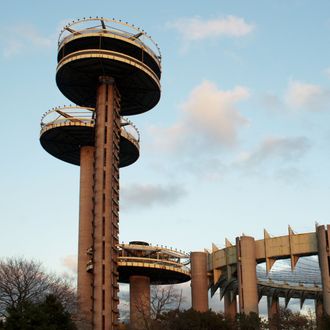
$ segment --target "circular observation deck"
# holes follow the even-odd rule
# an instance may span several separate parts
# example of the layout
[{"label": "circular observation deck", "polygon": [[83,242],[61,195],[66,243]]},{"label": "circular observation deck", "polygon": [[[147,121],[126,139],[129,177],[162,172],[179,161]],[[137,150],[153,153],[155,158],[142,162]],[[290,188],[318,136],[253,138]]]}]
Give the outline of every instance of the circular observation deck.
[{"label": "circular observation deck", "polygon": [[[43,148],[49,153],[60,160],[76,165],[80,165],[80,148],[83,146],[94,146],[94,121],[95,113],[94,108],[81,107],[75,106],[65,106],[51,109],[42,116],[41,124],[40,141]],[[121,130],[120,143],[119,166],[124,167],[133,164],[139,157],[139,132],[131,122],[126,119],[121,118]]]},{"label": "circular observation deck", "polygon": [[146,276],[150,278],[150,284],[173,284],[182,283],[191,280],[190,270],[187,266],[190,262],[190,258],[189,254],[169,248],[160,246],[152,246],[145,242],[135,241],[128,244],[120,244],[119,247],[118,268],[119,276],[119,282],[124,283],[129,283],[130,276],[135,275]]},{"label": "circular observation deck", "polygon": [[96,94],[100,76],[109,76],[114,78],[118,89],[121,95],[121,115],[132,115],[142,113],[151,109],[157,104],[160,98],[161,54],[158,46],[145,31],[135,26],[119,20],[103,18],[86,18],[70,23],[64,27],[59,36],[58,47],[56,82],[62,93],[72,102],[81,106],[96,107]]}]

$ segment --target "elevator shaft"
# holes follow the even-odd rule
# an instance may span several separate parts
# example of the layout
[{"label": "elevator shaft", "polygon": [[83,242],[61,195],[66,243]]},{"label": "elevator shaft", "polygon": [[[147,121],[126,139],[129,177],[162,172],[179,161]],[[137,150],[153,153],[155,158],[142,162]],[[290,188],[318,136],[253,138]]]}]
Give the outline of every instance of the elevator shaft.
[{"label": "elevator shaft", "polygon": [[94,184],[93,241],[93,306],[92,310],[93,318],[93,330],[108,330],[117,329],[119,312],[118,309],[118,291],[117,250],[119,229],[118,225],[119,219],[119,150],[120,128],[120,96],[115,84],[114,79],[110,77],[100,77],[100,84],[97,91],[96,113],[95,136]]}]

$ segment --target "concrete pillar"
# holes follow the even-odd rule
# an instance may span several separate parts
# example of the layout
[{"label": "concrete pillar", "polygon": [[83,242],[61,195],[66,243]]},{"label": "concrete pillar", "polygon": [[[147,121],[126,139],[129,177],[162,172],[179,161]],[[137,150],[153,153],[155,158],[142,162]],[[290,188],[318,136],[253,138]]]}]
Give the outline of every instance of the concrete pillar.
[{"label": "concrete pillar", "polygon": [[237,268],[238,278],[239,300],[239,312],[247,315],[251,312],[258,313],[258,298],[257,285],[256,262],[255,241],[253,237],[243,236],[236,239],[237,255],[238,259]]},{"label": "concrete pillar", "polygon": [[143,330],[147,328],[146,323],[150,318],[150,278],[146,276],[130,276],[130,329],[135,330]]},{"label": "concrete pillar", "polygon": [[318,252],[319,262],[321,273],[322,286],[323,296],[323,310],[324,314],[330,316],[330,263],[329,265],[330,257],[329,247],[330,231],[330,226],[327,226],[327,231],[324,226],[318,226],[316,230],[318,246]]},{"label": "concrete pillar", "polygon": [[114,330],[118,329],[118,322],[119,316],[118,305],[119,301],[118,296],[118,280],[117,261],[118,253],[117,249],[118,239],[119,205],[119,149],[120,127],[120,117],[119,113],[120,105],[120,98],[114,83],[114,80],[108,77],[101,77],[99,86],[97,90],[95,137],[94,189],[93,247],[94,258],[93,263],[93,276],[94,280],[93,297],[93,330]]},{"label": "concrete pillar", "polygon": [[193,309],[200,312],[204,312],[208,311],[208,289],[207,266],[207,252],[191,252],[191,285],[192,307]]},{"label": "concrete pillar", "polygon": [[232,292],[226,292],[224,296],[224,314],[226,319],[229,319],[234,320],[236,316],[237,312],[237,301],[236,294],[235,294]]},{"label": "concrete pillar", "polygon": [[315,299],[315,313],[317,329],[321,328],[322,321],[323,315],[323,305],[321,299],[317,298],[319,299]]},{"label": "concrete pillar", "polygon": [[279,298],[277,297],[267,297],[267,305],[268,313],[269,329],[272,330],[277,330],[278,328],[279,307]]},{"label": "concrete pillar", "polygon": [[93,244],[92,234],[93,230],[92,221],[93,223],[93,176],[94,154],[94,147],[90,146],[83,146],[80,151],[80,192],[79,215],[78,261],[78,282],[77,289],[79,309],[81,316],[91,328],[92,320],[92,297],[93,293],[92,286],[93,279],[92,274],[87,272],[87,264],[90,260],[92,256],[87,253]]}]

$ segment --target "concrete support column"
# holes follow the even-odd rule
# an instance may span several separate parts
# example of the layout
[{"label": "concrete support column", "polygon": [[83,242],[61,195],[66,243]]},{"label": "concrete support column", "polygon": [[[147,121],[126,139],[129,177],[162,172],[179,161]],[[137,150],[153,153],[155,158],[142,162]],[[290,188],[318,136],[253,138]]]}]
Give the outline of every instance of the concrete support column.
[{"label": "concrete support column", "polygon": [[258,298],[257,285],[256,262],[255,241],[253,237],[243,236],[236,239],[237,255],[238,259],[237,268],[238,278],[239,300],[239,312],[247,315],[251,312],[258,313]]},{"label": "concrete support column", "polygon": [[207,266],[207,252],[191,252],[191,285],[192,307],[193,309],[200,312],[204,312],[208,311],[208,289]]},{"label": "concrete support column", "polygon": [[322,323],[323,313],[323,305],[321,299],[315,299],[315,313],[317,328],[320,328]]},{"label": "concrete support column", "polygon": [[147,328],[146,325],[150,318],[150,278],[146,276],[130,276],[130,329],[135,330],[143,330]]},{"label": "concrete support column", "polygon": [[227,292],[224,296],[224,314],[226,319],[229,319],[234,320],[236,316],[237,312],[237,302],[236,295],[232,292]]},{"label": "concrete support column", "polygon": [[279,307],[279,298],[277,297],[267,297],[267,305],[268,313],[269,329],[272,330],[277,330],[278,328]]},{"label": "concrete support column", "polygon": [[97,90],[95,137],[94,189],[93,246],[93,251],[94,255],[93,266],[94,285],[93,292],[93,330],[114,330],[118,329],[118,321],[119,317],[118,304],[119,303],[118,294],[119,289],[118,285],[117,258],[118,252],[117,248],[118,240],[119,204],[119,150],[120,128],[120,98],[113,79],[109,77],[101,77],[99,86]]},{"label": "concrete support column", "polygon": [[80,192],[79,215],[78,263],[78,285],[77,289],[79,309],[81,316],[91,327],[92,321],[92,301],[93,289],[92,285],[93,279],[92,274],[87,272],[87,263],[91,260],[91,256],[87,251],[92,248],[93,242],[92,236],[93,208],[93,177],[94,155],[94,147],[90,146],[83,146],[80,151]]},{"label": "concrete support column", "polygon": [[316,230],[318,246],[318,251],[319,263],[321,271],[322,288],[323,294],[323,311],[325,315],[330,316],[330,264],[329,266],[330,258],[329,246],[330,238],[330,226],[328,225],[326,231],[325,226],[318,226]]}]

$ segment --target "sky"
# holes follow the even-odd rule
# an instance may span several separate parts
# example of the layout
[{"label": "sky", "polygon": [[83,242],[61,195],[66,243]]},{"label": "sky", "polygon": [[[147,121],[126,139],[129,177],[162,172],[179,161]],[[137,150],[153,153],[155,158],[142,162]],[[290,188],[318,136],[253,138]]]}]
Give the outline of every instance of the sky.
[{"label": "sky", "polygon": [[120,19],[141,27],[158,43],[162,54],[161,100],[155,108],[146,113],[128,118],[135,123],[141,133],[140,158],[135,164],[120,170],[121,190],[120,241],[139,240],[174,247],[188,252],[209,249],[213,243],[222,248],[226,238],[232,242],[243,233],[261,239],[264,227],[272,236],[287,235],[288,225],[297,233],[314,231],[315,223],[325,224],[329,222],[330,176],[329,172],[330,116],[330,3],[326,0],[276,0],[132,1],[23,1],[13,0],[0,3],[0,93],[2,106],[0,182],[0,257],[22,256],[39,260],[52,272],[70,272],[76,264],[78,225],[79,167],[59,161],[42,149],[39,142],[40,120],[43,113],[53,107],[70,103],[57,88],[55,80],[57,40],[61,28],[70,21],[83,17],[98,16]]}]

